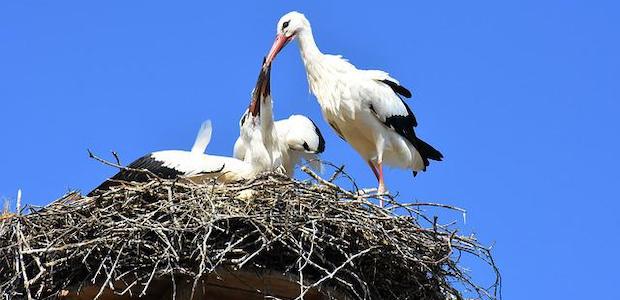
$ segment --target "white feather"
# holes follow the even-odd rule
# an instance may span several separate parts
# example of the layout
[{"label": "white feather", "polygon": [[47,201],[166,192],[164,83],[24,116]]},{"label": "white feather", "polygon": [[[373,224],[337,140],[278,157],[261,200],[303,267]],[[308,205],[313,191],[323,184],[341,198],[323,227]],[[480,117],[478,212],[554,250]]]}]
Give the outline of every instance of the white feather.
[{"label": "white feather", "polygon": [[199,130],[194,143],[191,149],[191,153],[205,153],[207,147],[210,141],[212,133],[212,125],[210,120],[206,120],[208,121],[203,122]]},{"label": "white feather", "polygon": [[406,105],[390,86],[380,81],[387,80],[399,84],[397,80],[393,78],[386,72],[378,70],[360,70],[339,55],[323,54],[316,45],[310,24],[304,16],[294,11],[282,17],[280,22],[288,21],[296,27],[281,30],[295,31],[306,72],[310,89],[319,102],[324,118],[365,160],[418,171],[425,168],[423,159],[418,151],[409,140],[397,132],[391,125],[386,126],[386,120],[391,117],[400,116],[406,117],[410,115]]},{"label": "white feather", "polygon": [[229,182],[251,178],[260,172],[250,164],[234,158],[215,155],[211,155],[180,150],[167,150],[154,152],[151,155],[153,159],[162,163],[162,166],[176,170],[182,173],[182,176],[197,182],[216,177],[219,182]]}]

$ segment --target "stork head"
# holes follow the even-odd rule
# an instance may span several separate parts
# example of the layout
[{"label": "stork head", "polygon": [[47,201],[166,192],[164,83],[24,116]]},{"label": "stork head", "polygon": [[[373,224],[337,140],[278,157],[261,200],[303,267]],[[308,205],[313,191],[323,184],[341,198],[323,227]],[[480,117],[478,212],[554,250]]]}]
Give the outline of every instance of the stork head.
[{"label": "stork head", "polygon": [[276,32],[277,32],[276,38],[272,47],[267,57],[267,61],[266,63],[270,65],[273,60],[280,51],[283,48],[292,40],[303,30],[310,28],[310,24],[304,15],[296,11],[293,11],[288,13],[281,17],[277,24]]}]

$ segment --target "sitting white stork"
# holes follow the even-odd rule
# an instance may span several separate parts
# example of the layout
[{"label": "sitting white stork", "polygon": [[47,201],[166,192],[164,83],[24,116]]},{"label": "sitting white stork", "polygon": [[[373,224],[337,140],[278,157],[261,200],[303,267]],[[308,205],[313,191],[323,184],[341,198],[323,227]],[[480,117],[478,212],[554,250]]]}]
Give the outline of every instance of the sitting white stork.
[{"label": "sitting white stork", "polygon": [[[240,135],[234,146],[234,157],[241,160],[247,160],[248,157],[262,151],[261,147],[257,147],[248,142],[258,143],[262,140],[265,148],[270,150],[268,154],[272,159],[272,171],[276,171],[282,168],[289,177],[293,176],[295,167],[304,159],[309,162],[316,169],[320,169],[320,162],[317,155],[325,150],[325,141],[320,131],[313,121],[303,115],[293,115],[286,119],[273,122],[273,102],[270,93],[270,65],[264,65],[267,69],[264,88],[265,94],[261,95],[261,100],[254,105],[252,102],[240,120]],[[256,126],[249,127],[245,124],[250,121],[261,123]],[[255,118],[256,111],[260,111],[260,118]],[[263,153],[258,153],[262,158],[267,156]],[[251,139],[249,135],[257,135]],[[252,128],[259,128],[262,130],[256,130]]]},{"label": "sitting white stork", "polygon": [[420,171],[425,171],[430,159],[440,161],[443,156],[439,151],[417,137],[414,131],[417,123],[411,110],[400,96],[411,97],[411,93],[387,73],[379,70],[360,70],[339,55],[323,54],[316,45],[309,21],[300,12],[289,12],[278,21],[276,39],[267,57],[267,64],[270,64],[282,48],[297,36],[301,54],[305,67],[310,88],[320,104],[323,116],[332,128],[360,154],[367,162],[377,178],[379,185],[378,191],[384,194],[383,164],[413,170],[414,177]]},{"label": "sitting white stork", "polygon": [[216,178],[218,182],[230,182],[250,178],[260,172],[260,168],[255,168],[251,163],[230,157],[204,154],[211,137],[211,121],[206,121],[201,128],[191,151],[179,150],[166,150],[153,152],[143,156],[128,165],[127,169],[123,169],[89,193],[88,196],[92,196],[95,191],[106,190],[113,186],[119,185],[121,181],[132,182],[145,182],[150,178],[145,170],[161,178],[172,179],[183,177],[191,181],[199,183],[211,178]]},{"label": "sitting white stork", "polygon": [[[92,196],[95,191],[108,189],[112,186],[119,185],[121,181],[130,181],[143,182],[149,180],[149,175],[145,172],[135,170],[146,170],[162,178],[172,179],[181,177],[199,183],[211,178],[223,183],[253,178],[260,173],[273,170],[273,164],[270,153],[274,152],[279,155],[279,151],[272,150],[275,146],[264,143],[261,118],[262,110],[260,104],[264,95],[269,95],[268,68],[262,68],[250,103],[249,114],[241,129],[245,133],[242,138],[246,144],[251,145],[252,149],[243,160],[237,158],[204,154],[210,141],[212,129],[210,120],[202,124],[191,151],[177,150],[168,150],[152,152],[138,159],[93,190],[87,195]],[[277,143],[277,135],[272,128],[275,139],[267,139]]]},{"label": "sitting white stork", "polygon": [[283,148],[282,153],[282,164],[288,176],[292,178],[296,166],[301,163],[302,159],[309,163],[315,169],[320,171],[322,166],[318,155],[325,151],[325,140],[316,124],[308,117],[301,115],[293,115],[288,118],[281,120],[275,122],[275,127]]},{"label": "sitting white stork", "polygon": [[[314,169],[321,170],[321,164],[318,155],[325,150],[325,140],[315,123],[307,117],[302,115],[293,115],[286,119],[275,121],[274,126],[278,137],[281,160],[281,164],[287,176],[291,177],[294,175],[295,167],[300,164],[302,160],[309,162]],[[239,159],[244,160],[247,152],[252,150],[241,136],[237,140],[234,146],[234,157]],[[245,118],[245,114],[240,121],[243,122]]]}]

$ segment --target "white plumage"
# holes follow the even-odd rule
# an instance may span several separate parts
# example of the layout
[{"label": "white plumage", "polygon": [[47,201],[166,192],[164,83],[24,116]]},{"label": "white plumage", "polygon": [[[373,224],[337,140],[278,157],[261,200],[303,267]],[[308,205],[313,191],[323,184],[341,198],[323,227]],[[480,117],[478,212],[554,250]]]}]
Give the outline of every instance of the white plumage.
[{"label": "white plumage", "polygon": [[138,159],[93,190],[89,195],[98,190],[104,190],[119,183],[119,181],[145,181],[149,178],[147,174],[138,170],[147,170],[162,178],[170,179],[183,178],[198,183],[215,177],[218,182],[229,182],[252,178],[261,172],[270,171],[274,165],[281,165],[280,152],[275,150],[273,145],[278,145],[278,136],[275,130],[270,112],[263,114],[264,108],[261,108],[261,102],[270,102],[264,100],[264,96],[269,94],[268,87],[268,69],[262,68],[251,102],[247,119],[241,127],[241,134],[240,138],[245,145],[250,145],[251,151],[247,151],[243,160],[232,157],[204,154],[210,141],[212,131],[211,122],[207,121],[202,124],[195,141],[190,151],[180,150],[168,150],[152,152]]},{"label": "white plumage", "polygon": [[310,164],[315,169],[321,171],[322,167],[319,156],[325,149],[325,141],[320,131],[314,122],[306,116],[300,115],[292,115],[287,119],[276,121],[275,125],[279,138],[286,146],[282,152],[282,163],[288,175],[293,176],[295,168],[298,165],[304,160]]},{"label": "white plumage", "polygon": [[274,125],[272,109],[272,103],[270,91],[270,67],[263,64],[257,82],[256,86],[252,93],[250,104],[239,122],[240,134],[234,146],[233,157],[245,161],[252,161],[255,167],[263,171],[276,171],[283,172],[282,167],[282,160],[280,147],[282,147]]},{"label": "white plumage", "polygon": [[149,174],[141,170],[147,170],[161,178],[168,179],[182,178],[196,183],[200,183],[213,178],[222,183],[251,178],[262,172],[259,162],[245,161],[230,157],[206,154],[202,152],[207,148],[211,134],[211,121],[206,121],[202,126],[198,134],[191,151],[179,150],[163,150],[150,153],[139,158],[94,189],[87,195],[93,195],[95,191],[108,189],[112,186],[119,185],[121,181],[128,182],[143,182],[149,180]]},{"label": "white plumage", "polygon": [[[246,161],[251,157],[259,157],[271,162],[271,171],[281,171],[292,177],[296,166],[304,159],[310,162],[313,168],[320,169],[320,162],[317,154],[324,152],[325,142],[318,128],[309,118],[301,115],[293,115],[286,119],[273,122],[273,103],[270,91],[270,65],[264,65],[267,70],[263,80],[264,86],[257,85],[254,94],[260,89],[259,102],[251,102],[248,109],[243,115],[240,121],[240,135],[234,145],[233,156],[238,159]],[[246,126],[250,121],[259,125],[251,127]],[[254,115],[253,111],[258,111],[258,116]]]},{"label": "white plumage", "polygon": [[292,12],[283,16],[278,23],[276,40],[267,58],[267,64],[271,63],[277,54],[288,42],[297,37],[310,88],[320,104],[323,116],[330,126],[366,160],[379,181],[379,192],[385,191],[382,167],[383,163],[397,167],[411,169],[415,172],[425,170],[429,159],[441,160],[442,155],[430,145],[417,138],[414,131],[417,122],[411,110],[399,95],[410,97],[411,93],[387,73],[379,70],[360,70],[340,56],[324,54],[316,46],[309,21],[301,13]]},{"label": "white plumage", "polygon": [[[294,176],[295,167],[305,160],[316,170],[321,170],[321,165],[318,154],[322,153],[325,148],[325,141],[320,131],[313,121],[306,117],[301,115],[293,115],[288,118],[274,122],[275,131],[278,137],[279,146],[276,148],[280,151],[281,163],[285,173],[290,177]],[[250,146],[240,137],[235,144],[233,157],[244,160],[248,151],[252,151]]]},{"label": "white plumage", "polygon": [[206,120],[208,121],[203,122],[199,130],[194,143],[190,151],[194,153],[205,153],[208,145],[210,141],[212,132],[212,125],[210,120]]}]

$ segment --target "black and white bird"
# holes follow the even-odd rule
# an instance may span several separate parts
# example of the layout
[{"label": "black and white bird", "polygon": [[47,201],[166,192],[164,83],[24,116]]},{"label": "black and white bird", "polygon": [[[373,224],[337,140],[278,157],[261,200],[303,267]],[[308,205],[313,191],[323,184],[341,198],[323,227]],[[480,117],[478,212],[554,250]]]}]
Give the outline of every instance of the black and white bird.
[{"label": "black and white bird", "polygon": [[240,134],[234,146],[233,157],[245,161],[255,161],[261,165],[261,169],[268,171],[276,171],[283,172],[281,150],[281,143],[274,124],[272,103],[270,87],[270,65],[265,65],[264,59],[256,86],[252,93],[250,104],[240,119],[239,124]]},{"label": "black and white bird", "polygon": [[[303,115],[293,115],[286,119],[274,122],[273,115],[273,102],[270,91],[270,70],[271,66],[268,64],[263,66],[267,69],[264,89],[265,93],[260,95],[260,100],[255,105],[253,101],[240,119],[240,135],[234,146],[233,156],[241,160],[247,160],[249,156],[258,156],[271,159],[272,163],[272,171],[282,171],[290,177],[294,175],[295,166],[299,164],[304,159],[310,163],[314,169],[320,169],[321,165],[317,155],[325,151],[325,141],[320,131],[313,121]],[[263,149],[249,143],[248,141],[256,143],[262,142],[267,153],[262,153]],[[246,123],[251,121],[260,123],[248,128]],[[255,138],[249,138],[249,135],[255,135]]]},{"label": "black and white bird", "polygon": [[204,154],[211,137],[211,121],[206,121],[201,127],[191,151],[179,150],[166,150],[153,152],[139,158],[100,185],[87,195],[91,196],[97,191],[107,190],[111,187],[119,185],[123,182],[144,182],[149,180],[149,175],[144,169],[163,179],[170,179],[183,178],[197,183],[213,178],[220,182],[230,182],[250,178],[258,173],[252,164],[235,158],[215,155]]},{"label": "black and white bird", "polygon": [[267,57],[267,64],[270,64],[283,47],[294,38],[298,39],[301,56],[305,66],[310,89],[319,102],[324,118],[339,136],[349,143],[367,162],[378,180],[380,193],[386,192],[383,176],[383,164],[412,170],[414,175],[419,171],[425,171],[431,160],[441,160],[443,156],[440,152],[416,136],[414,129],[417,125],[417,121],[408,105],[401,99],[411,97],[411,92],[384,71],[376,70],[360,70],[339,55],[323,54],[316,45],[310,24],[304,15],[298,12],[289,12],[278,21],[276,39]]},{"label": "black and white bird", "polygon": [[275,122],[276,131],[282,144],[282,163],[287,175],[292,178],[296,166],[304,160],[310,164],[316,170],[321,170],[322,166],[319,158],[319,154],[325,152],[325,140],[316,124],[308,117],[301,115],[293,115],[288,118],[281,120]]},{"label": "black and white bird", "polygon": [[[264,101],[261,97],[268,94],[268,69],[262,67],[250,104],[249,112],[246,122],[242,123],[241,130],[244,134],[241,138],[245,143],[252,146],[253,151],[249,152],[243,160],[232,157],[204,154],[211,139],[212,130],[211,121],[206,121],[201,127],[193,146],[190,151],[180,150],[168,150],[152,152],[136,160],[123,169],[88,194],[93,195],[95,191],[106,190],[127,181],[142,182],[149,180],[149,175],[145,172],[135,170],[147,170],[161,178],[170,179],[181,178],[200,183],[213,178],[222,183],[252,178],[260,173],[272,170],[273,163],[269,154],[274,146],[265,144],[262,134],[260,102]],[[273,129],[275,138],[274,142],[277,142],[277,135]]]},{"label": "black and white bird", "polygon": [[[284,169],[285,174],[290,177],[294,176],[295,167],[304,160],[310,164],[314,169],[321,170],[321,165],[319,156],[325,149],[325,141],[319,129],[313,121],[307,117],[302,115],[293,115],[288,118],[274,122],[274,125],[278,139],[281,160],[281,164]],[[240,136],[236,142],[234,148],[234,157],[243,160],[250,148]]]}]

